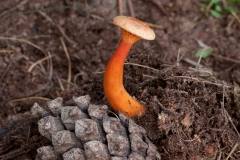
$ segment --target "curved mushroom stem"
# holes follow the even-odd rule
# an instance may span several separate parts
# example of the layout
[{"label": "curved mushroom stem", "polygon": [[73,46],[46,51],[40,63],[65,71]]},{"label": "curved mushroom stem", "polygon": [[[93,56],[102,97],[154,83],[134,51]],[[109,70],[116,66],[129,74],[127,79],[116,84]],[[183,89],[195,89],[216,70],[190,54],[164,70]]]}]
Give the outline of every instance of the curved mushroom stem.
[{"label": "curved mushroom stem", "polygon": [[123,29],[122,30],[122,38],[120,43],[117,49],[107,65],[104,76],[104,89],[105,95],[108,101],[112,108],[116,111],[120,111],[124,114],[130,117],[137,116],[141,116],[143,115],[145,111],[145,107],[138,102],[129,95],[126,91],[123,85],[123,74],[124,62],[127,56],[130,49],[134,43],[140,39],[141,38],[137,36],[130,33]]}]

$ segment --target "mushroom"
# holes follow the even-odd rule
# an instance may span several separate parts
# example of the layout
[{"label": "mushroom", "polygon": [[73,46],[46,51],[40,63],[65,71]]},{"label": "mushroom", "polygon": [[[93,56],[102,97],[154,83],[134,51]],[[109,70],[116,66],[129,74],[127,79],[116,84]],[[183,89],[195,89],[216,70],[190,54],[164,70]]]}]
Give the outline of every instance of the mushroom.
[{"label": "mushroom", "polygon": [[123,85],[123,74],[124,62],[127,56],[130,49],[135,42],[141,39],[151,40],[155,40],[155,35],[153,30],[147,25],[143,22],[134,18],[125,16],[118,16],[114,18],[113,23],[121,28],[122,34],[122,38],[118,47],[114,54],[108,63],[105,70],[104,77],[104,89],[105,95],[111,107],[116,111],[120,111],[124,114],[130,117],[138,116],[142,116],[145,111],[145,107],[136,100],[131,97],[126,91]]}]

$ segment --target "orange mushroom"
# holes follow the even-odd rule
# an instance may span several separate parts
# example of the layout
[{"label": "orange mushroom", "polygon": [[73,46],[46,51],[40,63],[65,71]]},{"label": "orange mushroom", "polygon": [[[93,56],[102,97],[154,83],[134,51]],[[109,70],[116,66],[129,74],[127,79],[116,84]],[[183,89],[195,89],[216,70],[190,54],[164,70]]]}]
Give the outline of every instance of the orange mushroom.
[{"label": "orange mushroom", "polygon": [[114,18],[113,23],[121,28],[122,34],[122,38],[120,43],[117,49],[112,57],[108,63],[105,70],[104,77],[104,89],[105,95],[108,101],[112,108],[116,111],[120,111],[124,114],[130,117],[138,116],[142,116],[145,111],[145,107],[137,101],[130,96],[126,91],[123,85],[123,74],[124,62],[127,56],[130,49],[135,42],[142,38],[143,39],[151,40],[155,39],[155,35],[153,30],[147,25],[143,22],[134,18],[130,17],[122,16],[118,16]]}]

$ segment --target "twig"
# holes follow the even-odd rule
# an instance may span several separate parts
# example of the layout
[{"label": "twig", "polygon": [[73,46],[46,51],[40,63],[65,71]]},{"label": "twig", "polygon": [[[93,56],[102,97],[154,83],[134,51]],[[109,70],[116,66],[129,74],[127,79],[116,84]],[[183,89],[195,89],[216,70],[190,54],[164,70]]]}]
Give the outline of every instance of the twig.
[{"label": "twig", "polygon": [[145,49],[141,52],[140,53],[142,54],[156,47],[157,46],[154,45],[150,46]]},{"label": "twig", "polygon": [[179,67],[180,55],[180,50],[179,48],[177,58],[177,62],[176,66]]},{"label": "twig", "polygon": [[0,85],[1,83],[3,80],[3,79],[9,70],[12,64],[12,62],[10,62],[7,67],[3,74],[1,76],[0,81]]},{"label": "twig", "polygon": [[196,64],[198,63],[194,61],[189,58],[185,57],[187,58],[183,58],[183,62],[184,61],[194,66],[198,66],[197,65],[200,67],[204,67],[200,64]]},{"label": "twig", "polygon": [[143,74],[143,77],[153,78],[157,78],[158,77],[147,75]]},{"label": "twig", "polygon": [[65,53],[68,61],[68,77],[67,81],[68,81],[67,89],[71,88],[70,87],[71,79],[71,62],[69,54],[64,41],[63,38],[60,38],[60,40],[61,42]]},{"label": "twig", "polygon": [[76,87],[79,87],[77,85],[71,82],[70,83],[64,79],[60,78],[60,80],[70,85],[72,85]]},{"label": "twig", "polygon": [[[240,19],[237,14],[233,11],[230,11],[231,13],[238,22],[239,23],[240,23]],[[222,0],[222,2],[225,8],[226,6],[227,8],[227,4],[226,0]]]},{"label": "twig", "polygon": [[239,23],[240,23],[240,19],[236,13],[232,11],[231,12],[231,13],[235,18],[238,22]]},{"label": "twig", "polygon": [[200,40],[196,39],[196,41],[201,48],[205,49],[209,49],[211,47],[207,45]]},{"label": "twig", "polygon": [[0,50],[0,53],[12,53],[16,51],[13,50]]},{"label": "twig", "polygon": [[226,28],[230,28],[233,24],[235,20],[235,19],[236,18],[232,17]]},{"label": "twig", "polygon": [[96,72],[91,72],[94,74],[102,74],[106,71],[98,71]]},{"label": "twig", "polygon": [[201,108],[198,104],[198,103],[195,102],[195,98],[191,98],[192,101],[195,106],[200,110],[201,110]]},{"label": "twig", "polygon": [[29,97],[17,99],[11,100],[7,102],[12,103],[22,101],[36,99],[48,101],[52,99],[42,97],[34,96],[33,97]]},{"label": "twig", "polygon": [[5,154],[1,154],[0,157],[0,159],[3,159],[1,160],[6,159],[13,159],[17,158],[16,159],[20,157],[21,157],[21,155],[28,153],[31,149],[31,147],[30,146],[26,147],[26,145],[24,146],[19,148],[15,150],[9,152]]},{"label": "twig", "polygon": [[210,48],[204,48],[201,53],[199,57],[199,59],[195,68],[199,68],[200,64],[200,62],[202,58],[203,53],[208,49]]},{"label": "twig", "polygon": [[221,160],[222,152],[219,146],[219,155],[217,156],[217,160]]},{"label": "twig", "polygon": [[160,70],[153,68],[151,68],[151,67],[138,64],[132,63],[123,63],[126,65],[131,65],[145,68],[150,69],[155,71],[160,72]]},{"label": "twig", "polygon": [[[169,65],[171,64],[162,64],[163,67],[166,67],[160,71],[163,73],[165,73],[169,71],[174,68],[177,68],[176,65],[171,65],[173,64]],[[182,69],[179,67],[178,67],[178,68]]]},{"label": "twig", "polygon": [[61,33],[66,39],[68,42],[73,44],[75,42],[69,38],[66,34],[62,28],[59,24],[56,24],[57,27]]},{"label": "twig", "polygon": [[87,74],[85,72],[81,71],[75,75],[73,79],[73,82],[75,85],[78,77],[84,75],[82,76],[87,76]]},{"label": "twig", "polygon": [[190,67],[189,66],[189,71],[192,71],[196,73],[199,73],[200,78],[202,74],[202,76],[208,75],[206,76],[213,76],[214,74],[212,73],[214,72],[209,69],[204,67],[198,69]]},{"label": "twig", "polygon": [[104,18],[94,14],[89,15],[93,18],[103,21],[105,21],[105,19]]},{"label": "twig", "polygon": [[220,58],[231,62],[238,63],[240,64],[240,60],[230,59],[232,58],[224,57],[219,55],[211,54],[215,57]]},{"label": "twig", "polygon": [[226,160],[228,160],[234,152],[238,146],[238,143],[236,143],[227,157]]},{"label": "twig", "polygon": [[60,87],[62,91],[65,90],[62,83],[61,79],[57,76],[57,79]]},{"label": "twig", "polygon": [[38,13],[48,20],[51,24],[56,26],[59,30],[60,32],[66,40],[70,43],[74,43],[74,41],[69,38],[59,24],[55,23],[52,19],[52,18],[47,15],[46,13],[39,10],[38,9]]},{"label": "twig", "polygon": [[[120,119],[118,115],[112,111],[110,110],[108,110],[106,111],[112,114],[120,121]],[[100,109],[99,107],[96,111]]]},{"label": "twig", "polygon": [[[177,134],[180,140],[181,140],[185,142],[192,142],[196,140],[196,137],[195,137],[191,139],[183,139],[180,135],[178,130],[177,129]],[[183,130],[182,132],[184,133]]]},{"label": "twig", "polygon": [[157,98],[158,97],[154,96],[153,101],[154,102],[156,102],[160,107],[162,109],[166,111],[171,114],[174,114],[175,116],[175,112],[172,111],[172,110],[165,107],[163,105]]},{"label": "twig", "polygon": [[42,72],[46,75],[47,74],[46,70],[42,64],[43,63],[39,63],[39,65],[41,69]]},{"label": "twig", "polygon": [[227,5],[227,4],[226,0],[222,0],[223,6],[226,7]]},{"label": "twig", "polygon": [[39,60],[34,63],[29,67],[28,72],[31,72],[34,67],[38,64],[43,62],[44,61],[49,59],[57,55],[54,54],[43,58]]},{"label": "twig", "polygon": [[225,113],[225,115],[226,115],[228,120],[229,120],[233,127],[235,131],[239,137],[240,139],[240,135],[238,131],[231,118],[226,110],[224,106],[224,100],[225,88],[225,84],[223,84],[223,97],[221,105]]},{"label": "twig", "polygon": [[[184,76],[171,76],[173,77],[166,78],[163,80],[167,80],[175,78],[184,78],[194,80],[200,83],[205,83],[214,85],[218,86],[222,86],[223,84],[211,82],[207,81],[201,80],[197,78]],[[225,86],[226,88],[230,88],[230,86]]]},{"label": "twig", "polygon": [[88,8],[88,4],[87,0],[84,0],[85,8],[87,14]]},{"label": "twig", "polygon": [[118,0],[118,5],[119,15],[122,15],[123,11],[122,10],[122,0]]},{"label": "twig", "polygon": [[25,0],[23,1],[14,7],[13,7],[10,9],[5,11],[0,14],[0,18],[11,12],[12,12],[17,9],[21,7],[26,4],[29,0]]},{"label": "twig", "polygon": [[31,126],[29,126],[29,128],[27,138],[26,143],[28,143],[31,131]]},{"label": "twig", "polygon": [[[48,62],[49,75],[48,79],[51,80],[52,78],[53,67],[52,62],[52,58],[50,58]],[[49,57],[51,56],[51,53],[49,51],[47,52]],[[53,56],[52,55],[52,57],[53,57]]]},{"label": "twig", "polygon": [[8,37],[0,37],[0,39],[5,40],[19,41],[22,42],[26,43],[36,48],[42,52],[46,55],[45,51],[40,47],[31,42],[24,39],[20,39]]},{"label": "twig", "polygon": [[152,4],[153,3],[158,6],[159,9],[161,10],[164,15],[165,13],[165,16],[168,16],[169,14],[167,10],[166,12],[164,5],[161,3],[165,3],[160,1],[160,0],[152,0]]},{"label": "twig", "polygon": [[130,13],[131,16],[134,17],[135,17],[134,6],[133,8],[132,0],[127,0],[128,5]]}]

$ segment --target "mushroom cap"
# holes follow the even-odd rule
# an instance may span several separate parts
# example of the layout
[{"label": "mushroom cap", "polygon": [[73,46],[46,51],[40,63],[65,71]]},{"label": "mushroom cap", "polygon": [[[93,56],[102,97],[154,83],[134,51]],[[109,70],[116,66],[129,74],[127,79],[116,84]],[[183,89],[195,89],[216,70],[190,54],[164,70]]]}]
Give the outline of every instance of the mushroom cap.
[{"label": "mushroom cap", "polygon": [[114,24],[127,31],[143,39],[150,40],[154,40],[155,38],[155,34],[153,30],[148,25],[141,21],[132,17],[126,16],[118,16],[113,19],[113,24]]}]

